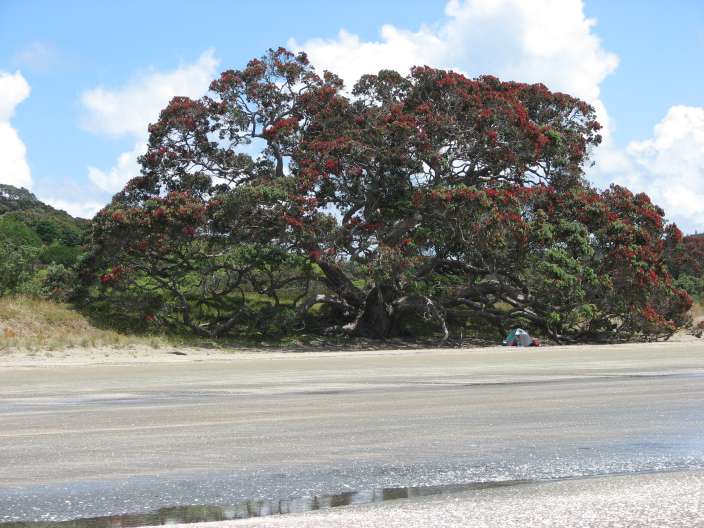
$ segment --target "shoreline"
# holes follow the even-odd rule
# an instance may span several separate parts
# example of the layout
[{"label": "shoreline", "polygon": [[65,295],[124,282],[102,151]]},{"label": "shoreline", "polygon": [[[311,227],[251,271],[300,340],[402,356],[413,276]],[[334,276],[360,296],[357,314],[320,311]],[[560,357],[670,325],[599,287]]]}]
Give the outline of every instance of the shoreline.
[{"label": "shoreline", "polygon": [[442,495],[338,507],[300,513],[293,513],[236,520],[173,524],[174,528],[311,528],[361,526],[369,528],[409,528],[430,526],[500,528],[535,526],[569,527],[586,526],[592,528],[617,526],[642,527],[687,527],[704,525],[704,471],[661,471],[663,472],[593,476],[552,481],[538,482]]},{"label": "shoreline", "polygon": [[133,345],[120,347],[70,348],[59,350],[42,350],[38,351],[22,350],[0,353],[0,368],[15,367],[37,368],[61,366],[119,366],[158,363],[175,363],[231,361],[237,359],[262,359],[334,357],[395,356],[416,355],[431,352],[441,354],[477,354],[490,353],[496,355],[521,351],[524,355],[550,356],[556,353],[584,350],[610,350],[627,352],[636,349],[645,349],[658,347],[675,348],[686,346],[701,347],[704,354],[704,339],[698,339],[692,336],[678,336],[668,341],[603,344],[545,345],[540,347],[468,346],[447,347],[411,346],[399,348],[397,343],[392,343],[387,346],[365,347],[330,348],[325,346],[298,348],[269,347],[215,348],[168,346],[156,348],[146,345]]}]

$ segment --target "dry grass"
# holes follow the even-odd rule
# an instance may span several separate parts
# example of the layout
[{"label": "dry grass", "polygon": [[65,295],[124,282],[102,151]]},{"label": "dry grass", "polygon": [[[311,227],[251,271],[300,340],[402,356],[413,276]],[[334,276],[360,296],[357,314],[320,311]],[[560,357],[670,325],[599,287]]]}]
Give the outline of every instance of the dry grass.
[{"label": "dry grass", "polygon": [[128,336],[113,331],[96,328],[83,316],[68,305],[26,297],[0,297],[0,352],[10,352],[15,350],[32,351],[44,351],[61,350],[69,348],[94,348],[98,347],[125,348],[135,345],[150,346],[157,349],[166,344],[164,339],[157,337]]}]

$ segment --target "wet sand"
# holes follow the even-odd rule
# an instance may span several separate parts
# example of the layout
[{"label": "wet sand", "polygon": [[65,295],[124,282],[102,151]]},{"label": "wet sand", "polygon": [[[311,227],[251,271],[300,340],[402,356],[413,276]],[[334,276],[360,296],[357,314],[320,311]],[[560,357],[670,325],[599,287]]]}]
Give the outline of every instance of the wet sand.
[{"label": "wet sand", "polygon": [[[136,357],[87,351],[64,357],[42,358],[18,355],[0,358],[0,521],[48,521],[148,512],[167,507],[210,504],[227,506],[253,500],[262,503],[405,486],[419,487],[519,479],[534,480],[634,472],[700,471],[704,463],[704,342],[532,348],[506,348],[292,353],[188,351],[185,357],[154,349]],[[411,501],[381,509],[415,507]],[[429,504],[450,498],[427,499]]]},{"label": "wet sand", "polygon": [[482,490],[445,496],[388,502],[381,504],[347,507],[309,513],[246,520],[176,525],[180,528],[324,528],[335,527],[402,528],[449,527],[466,528],[521,528],[543,526],[571,528],[587,527],[591,528],[612,527],[645,528],[695,528],[704,526],[704,472],[681,472],[590,478]]}]

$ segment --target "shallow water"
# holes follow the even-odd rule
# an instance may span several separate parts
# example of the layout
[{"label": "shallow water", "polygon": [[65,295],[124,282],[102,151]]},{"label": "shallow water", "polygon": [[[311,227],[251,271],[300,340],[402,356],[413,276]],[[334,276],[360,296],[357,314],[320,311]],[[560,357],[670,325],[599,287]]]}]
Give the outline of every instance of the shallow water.
[{"label": "shallow water", "polygon": [[541,451],[505,453],[504,461],[467,464],[460,463],[392,466],[386,465],[374,466],[354,464],[344,468],[327,468],[301,473],[246,475],[225,471],[200,475],[182,475],[178,478],[161,479],[150,476],[108,481],[86,481],[66,484],[50,484],[13,488],[0,488],[0,528],[104,528],[227,520],[300,512],[343,506],[517,485],[610,475],[638,474],[687,470],[704,470],[704,452],[698,442],[696,446],[662,441],[625,443],[608,447],[585,446],[550,454]]},{"label": "shallow water", "polygon": [[0,523],[0,528],[114,528],[231,520],[311,511],[360,504],[377,503],[391,500],[408,499],[469,491],[525,484],[531,481],[516,480],[481,483],[442,485],[444,486],[397,487],[346,492],[337,494],[274,500],[250,500],[227,506],[219,505],[200,505],[165,507],[149,513],[127,514],[82,518],[64,521],[10,522]]}]

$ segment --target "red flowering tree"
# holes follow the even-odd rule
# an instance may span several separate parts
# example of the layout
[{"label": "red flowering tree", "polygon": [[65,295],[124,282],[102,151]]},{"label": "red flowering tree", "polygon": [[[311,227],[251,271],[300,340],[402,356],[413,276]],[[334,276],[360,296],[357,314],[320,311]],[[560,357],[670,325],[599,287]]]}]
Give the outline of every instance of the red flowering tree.
[{"label": "red flowering tree", "polygon": [[[100,288],[97,297],[106,300],[119,309],[116,317],[140,318],[144,323],[157,323],[174,327],[184,327],[198,335],[219,336],[256,327],[265,334],[278,322],[281,291],[295,290],[293,296],[303,296],[310,282],[311,266],[304,260],[276,245],[259,242],[252,234],[253,226],[243,207],[235,204],[240,201],[261,207],[273,197],[260,194],[229,195],[227,203],[219,199],[204,200],[193,193],[173,191],[163,196],[154,195],[135,206],[127,207],[116,197],[112,205],[99,213],[94,220],[93,234],[98,262]],[[230,235],[217,228],[230,207],[236,207],[238,218],[227,222],[228,228],[237,231]],[[274,222],[268,224],[269,233],[276,227]],[[250,214],[258,216],[258,212],[249,210]]]},{"label": "red flowering tree", "polygon": [[[150,128],[149,149],[141,159],[142,175],[131,182],[95,220],[95,267],[113,296],[124,290],[129,276],[132,288],[150,288],[162,296],[161,307],[153,317],[168,313],[196,332],[221,336],[245,318],[254,299],[269,296],[304,322],[314,305],[327,317],[328,330],[383,338],[430,328],[447,335],[480,324],[501,331],[522,323],[559,341],[665,336],[684,323],[688,297],[673,287],[662,257],[671,228],[663,227],[663,213],[646,198],[616,187],[602,194],[588,188],[581,175],[591,149],[601,142],[593,108],[584,102],[541,86],[506,82],[487,76],[472,80],[456,73],[422,66],[405,77],[391,70],[363,77],[348,95],[335,74],[317,75],[304,56],[278,49],[238,70],[225,71],[202,99],[175,98]],[[286,289],[285,302],[279,302],[281,288]],[[217,275],[219,288],[208,288]]]}]

